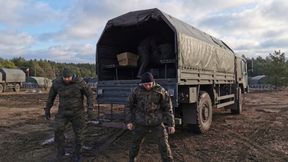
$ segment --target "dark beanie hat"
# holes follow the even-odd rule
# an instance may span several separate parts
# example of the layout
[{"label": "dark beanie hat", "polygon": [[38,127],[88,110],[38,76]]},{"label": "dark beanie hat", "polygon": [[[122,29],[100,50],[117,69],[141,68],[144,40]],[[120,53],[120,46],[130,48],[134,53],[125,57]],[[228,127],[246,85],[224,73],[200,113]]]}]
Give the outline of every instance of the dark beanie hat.
[{"label": "dark beanie hat", "polygon": [[153,82],[154,80],[154,79],[153,75],[149,72],[144,72],[146,73],[142,74],[141,79],[141,83]]},{"label": "dark beanie hat", "polygon": [[63,71],[63,77],[68,77],[73,76],[73,72],[69,69],[68,68],[64,68]]}]

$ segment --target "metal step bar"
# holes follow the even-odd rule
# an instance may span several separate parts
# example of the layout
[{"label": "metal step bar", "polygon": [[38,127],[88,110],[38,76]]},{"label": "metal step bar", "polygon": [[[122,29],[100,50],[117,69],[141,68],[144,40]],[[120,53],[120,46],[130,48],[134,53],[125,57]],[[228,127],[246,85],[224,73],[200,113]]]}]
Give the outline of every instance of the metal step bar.
[{"label": "metal step bar", "polygon": [[227,99],[234,99],[231,101],[226,102],[219,104],[217,104],[217,108],[220,108],[231,105],[235,103],[235,94],[231,94],[229,95],[221,96],[216,99],[219,101]]}]

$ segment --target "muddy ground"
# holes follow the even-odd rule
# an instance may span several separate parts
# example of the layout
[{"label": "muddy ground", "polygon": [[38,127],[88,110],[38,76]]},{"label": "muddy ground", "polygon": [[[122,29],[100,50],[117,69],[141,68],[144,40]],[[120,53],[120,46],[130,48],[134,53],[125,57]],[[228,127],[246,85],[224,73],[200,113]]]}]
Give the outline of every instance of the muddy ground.
[{"label": "muddy ground", "polygon": [[[176,133],[170,136],[170,142],[175,161],[177,162],[238,161],[283,162],[288,162],[288,91],[275,91],[273,92],[250,93],[246,95],[244,110],[243,114],[238,116],[231,115],[229,110],[218,110],[214,111],[213,124],[209,132],[201,135],[197,135],[181,128],[177,128]],[[19,94],[10,93],[0,95],[0,162],[6,162],[54,161],[55,153],[53,142],[42,145],[44,141],[53,137],[53,121],[45,121],[43,115],[43,109],[44,103],[47,97],[47,93],[37,94],[31,94],[21,93]],[[128,158],[128,152],[130,144],[131,132],[125,131],[118,129],[96,127],[95,125],[88,125],[85,134],[85,145],[86,149],[83,154],[83,161],[108,162],[125,162]],[[160,157],[157,145],[152,137],[148,136],[143,144],[139,158],[139,162],[154,162],[160,161]],[[73,139],[71,131],[69,126],[67,136],[67,152],[72,152],[72,147]],[[67,156],[64,161],[71,161],[71,156]],[[56,108],[52,109],[55,113]]]}]

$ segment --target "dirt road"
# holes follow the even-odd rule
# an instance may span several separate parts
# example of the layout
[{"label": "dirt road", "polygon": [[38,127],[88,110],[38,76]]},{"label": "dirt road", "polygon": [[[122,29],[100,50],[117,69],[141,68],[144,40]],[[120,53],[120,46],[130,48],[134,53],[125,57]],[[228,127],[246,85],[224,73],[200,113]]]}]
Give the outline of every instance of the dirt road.
[{"label": "dirt road", "polygon": [[[278,92],[255,93],[247,94],[243,114],[239,116],[231,115],[228,110],[214,110],[213,123],[212,127],[207,134],[199,135],[191,133],[181,128],[177,128],[176,134],[170,136],[170,142],[173,154],[176,162],[237,161],[271,161],[288,162],[288,91],[276,91]],[[53,161],[55,154],[53,143],[51,144],[42,145],[44,141],[53,137],[53,121],[45,121],[43,115],[43,106],[48,94],[11,94],[0,95],[0,161],[7,162]],[[85,134],[85,145],[86,149],[83,155],[83,161],[108,162],[125,162],[128,158],[128,152],[130,144],[131,132],[125,131],[120,129],[104,128],[100,128],[92,125],[88,125]],[[152,137],[148,136],[143,145],[139,158],[140,162],[154,162],[160,161],[160,157],[157,145]],[[69,126],[67,134],[67,151],[72,152],[73,137]],[[70,156],[67,156],[66,161],[70,161]]]}]

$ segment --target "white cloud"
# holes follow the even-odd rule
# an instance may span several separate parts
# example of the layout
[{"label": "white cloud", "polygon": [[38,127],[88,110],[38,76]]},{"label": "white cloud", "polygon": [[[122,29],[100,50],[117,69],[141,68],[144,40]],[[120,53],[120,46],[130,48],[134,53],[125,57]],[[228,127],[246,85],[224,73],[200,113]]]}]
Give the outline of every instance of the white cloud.
[{"label": "white cloud", "polygon": [[37,58],[38,59],[42,59],[53,60],[59,62],[63,62],[82,63],[94,63],[95,61],[95,54],[96,48],[94,45],[90,44],[66,44],[64,45],[58,45],[52,46],[47,49],[35,50],[30,50],[22,57],[29,59]]},{"label": "white cloud", "polygon": [[263,7],[262,7],[261,11],[265,17],[270,18],[275,20],[286,21],[287,21],[287,17],[288,3],[286,0],[273,0],[275,1],[270,0],[265,3],[263,3]]},{"label": "white cloud", "polygon": [[[62,30],[52,33],[46,33],[40,36],[40,39],[49,40],[65,41],[74,42],[81,40],[89,40],[97,41],[105,25],[108,20],[120,15],[131,11],[145,9],[154,8],[158,8],[167,13],[175,17],[191,23],[193,25],[198,25],[201,19],[207,18],[207,14],[208,15],[224,10],[230,7],[235,7],[249,3],[252,1],[244,0],[229,1],[219,0],[213,0],[208,3],[204,1],[199,0],[193,1],[185,0],[181,1],[177,0],[168,0],[164,1],[160,0],[110,0],[103,1],[85,0],[76,0],[72,7],[68,9],[69,20],[70,20]],[[220,35],[214,30],[210,30],[208,27],[206,31],[211,31],[211,33],[217,36]],[[218,24],[214,22],[215,26]]]},{"label": "white cloud", "polygon": [[34,38],[30,35],[28,33],[12,31],[0,31],[0,36],[1,34],[0,41],[0,57],[12,57],[24,54],[27,49],[34,43]]},{"label": "white cloud", "polygon": [[56,57],[57,56],[69,56],[73,55],[74,56],[78,55],[83,56],[91,56],[95,54],[95,47],[90,44],[72,44],[70,45],[63,45],[53,46],[49,48],[50,53],[51,55]]},{"label": "white cloud", "polygon": [[[205,30],[210,30],[211,33],[216,33],[216,35],[222,39],[236,51],[251,56],[255,55],[256,56],[262,55],[263,56],[268,55],[272,51],[280,49],[283,51],[287,51],[288,47],[288,40],[287,42],[288,34],[288,21],[283,21],[284,13],[284,8],[288,9],[288,1],[270,1],[272,0],[263,2],[258,1],[251,7],[231,13],[222,12],[222,14],[211,15],[201,21],[200,26]],[[272,7],[277,6],[279,7]],[[279,11],[272,11],[277,10]]]},{"label": "white cloud", "polygon": [[53,9],[47,4],[46,3],[29,0],[0,0],[1,7],[0,14],[0,22],[4,23],[9,25],[9,27],[16,27],[14,28],[30,25],[36,25],[49,21],[53,21],[57,22],[58,20],[63,19],[64,13]]}]

